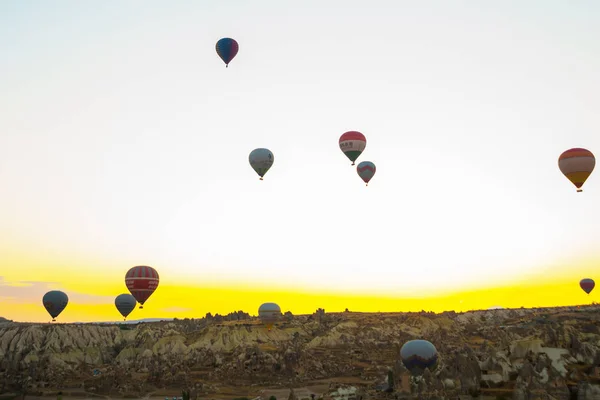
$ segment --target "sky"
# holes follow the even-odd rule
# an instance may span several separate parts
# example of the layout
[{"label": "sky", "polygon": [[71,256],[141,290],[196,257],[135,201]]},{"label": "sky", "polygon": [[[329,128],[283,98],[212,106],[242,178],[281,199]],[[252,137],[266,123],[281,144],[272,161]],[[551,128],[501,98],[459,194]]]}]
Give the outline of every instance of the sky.
[{"label": "sky", "polygon": [[[599,300],[597,291],[588,296],[577,286],[581,277],[599,278],[600,254],[600,179],[593,172],[581,193],[558,171],[557,158],[566,149],[582,146],[600,155],[600,23],[599,1],[512,0],[500,1],[309,0],[293,3],[276,0],[130,1],[107,0],[102,2],[23,0],[0,4],[0,316],[21,321],[49,321],[40,299],[48,289],[64,290],[71,299],[59,322],[119,320],[113,298],[127,292],[123,275],[134,265],[152,265],[160,274],[160,285],[142,310],[135,310],[130,318],[191,317],[242,310],[256,315],[259,304],[272,301],[295,314],[310,313],[319,307],[332,311],[433,311],[582,304]],[[338,146],[339,136],[350,129],[363,132],[368,142],[358,161],[374,161],[378,170],[367,188]],[[276,160],[262,182],[247,161],[251,149],[268,147]],[[227,69],[215,52],[215,42],[222,37],[236,38],[241,49]]]}]

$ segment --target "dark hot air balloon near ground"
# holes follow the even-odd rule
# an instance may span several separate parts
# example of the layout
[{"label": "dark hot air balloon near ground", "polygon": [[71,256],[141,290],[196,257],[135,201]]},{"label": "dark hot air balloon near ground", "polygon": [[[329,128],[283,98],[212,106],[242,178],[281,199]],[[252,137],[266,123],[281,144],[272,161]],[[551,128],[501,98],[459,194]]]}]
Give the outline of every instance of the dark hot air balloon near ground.
[{"label": "dark hot air balloon near ground", "polygon": [[249,162],[251,166],[256,172],[260,176],[260,180],[263,180],[264,175],[265,175],[274,163],[274,157],[273,153],[269,150],[265,148],[257,148],[250,153],[249,158]]},{"label": "dark hot air balloon near ground", "polygon": [[136,266],[128,270],[125,277],[125,282],[127,287],[133,296],[140,304],[140,309],[142,309],[144,304],[156,289],[159,283],[159,276],[157,272],[154,268],[147,266]]},{"label": "dark hot air balloon near ground", "polygon": [[281,314],[281,310],[279,306],[275,303],[263,303],[259,308],[259,317],[262,323],[265,324],[269,331],[275,322],[280,318]]},{"label": "dark hot air balloon near ground", "polygon": [[584,291],[589,295],[594,288],[595,286],[595,281],[592,279],[588,278],[584,278],[579,283],[582,290]]},{"label": "dark hot air balloon near ground", "polygon": [[220,58],[223,60],[227,68],[228,65],[238,53],[239,47],[237,41],[231,38],[223,38],[218,40],[216,44],[216,51]]},{"label": "dark hot air balloon near ground", "polygon": [[339,139],[339,144],[340,148],[347,157],[352,161],[351,165],[355,165],[355,161],[361,154],[364,150],[366,146],[366,140],[365,136],[361,133],[356,131],[348,131],[341,135]]},{"label": "dark hot air balloon near ground", "polygon": [[357,167],[357,172],[360,177],[366,184],[367,187],[370,180],[371,180],[374,175],[376,171],[376,167],[375,164],[369,161],[364,161],[360,163],[359,163]]},{"label": "dark hot air balloon near ground", "polygon": [[135,298],[130,294],[119,294],[115,299],[115,305],[117,309],[121,314],[126,321],[127,316],[135,309],[137,302]]},{"label": "dark hot air balloon near ground", "polygon": [[437,366],[438,356],[437,350],[431,342],[424,340],[412,340],[405,343],[402,347],[400,353],[401,359],[405,367],[415,376],[422,375],[426,368],[433,372]]},{"label": "dark hot air balloon near ground", "polygon": [[57,290],[53,290],[48,292],[44,295],[42,300],[45,308],[52,318],[53,323],[56,317],[58,317],[61,313],[66,307],[68,303],[68,297],[66,293]]},{"label": "dark hot air balloon near ground", "polygon": [[563,152],[559,157],[558,164],[561,171],[575,186],[577,188],[577,192],[582,192],[581,188],[590,175],[593,171],[595,166],[595,157],[589,150],[581,148],[573,148]]}]

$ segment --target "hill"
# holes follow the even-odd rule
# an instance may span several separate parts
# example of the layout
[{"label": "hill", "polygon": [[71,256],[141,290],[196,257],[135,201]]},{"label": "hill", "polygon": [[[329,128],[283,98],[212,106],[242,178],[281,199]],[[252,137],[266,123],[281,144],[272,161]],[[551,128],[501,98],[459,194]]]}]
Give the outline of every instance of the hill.
[{"label": "hill", "polygon": [[123,324],[127,325],[143,323],[156,322],[172,321],[175,319],[173,318],[147,318],[143,319],[134,320],[118,321],[108,321],[86,322],[77,322],[74,324]]},{"label": "hill", "polygon": [[[270,332],[255,319],[241,312],[234,315],[146,323],[134,325],[96,324],[48,324],[14,323],[0,328],[0,392],[26,392],[37,395],[52,394],[60,390],[67,396],[88,396],[97,395],[117,397],[180,396],[183,388],[191,389],[192,398],[220,398],[286,396],[293,387],[295,396],[310,398],[310,393],[328,398],[388,398],[393,394],[385,393],[387,372],[392,369],[396,398],[413,398],[419,390],[423,398],[456,398],[460,395],[477,394],[494,398],[546,398],[567,399],[578,394],[580,399],[593,399],[600,394],[600,306],[582,306],[541,309],[499,309],[457,313],[326,313],[321,309],[311,315],[294,316],[288,313]],[[418,380],[411,379],[399,359],[399,350],[404,342],[416,338],[428,339],[437,347],[441,360],[437,369]]]}]

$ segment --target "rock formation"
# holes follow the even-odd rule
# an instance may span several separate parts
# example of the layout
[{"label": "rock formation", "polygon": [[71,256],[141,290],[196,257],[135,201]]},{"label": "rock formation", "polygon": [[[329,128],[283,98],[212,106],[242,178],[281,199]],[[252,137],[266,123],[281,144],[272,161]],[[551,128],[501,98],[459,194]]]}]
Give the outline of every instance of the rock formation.
[{"label": "rock formation", "polygon": [[[117,397],[155,395],[181,396],[182,390],[187,390],[192,398],[205,398],[217,393],[239,393],[239,397],[255,398],[270,390],[293,390],[290,395],[302,400],[305,392],[316,398],[416,398],[455,399],[459,396],[487,396],[510,399],[600,399],[600,306],[590,306],[541,309],[500,309],[459,313],[327,313],[319,308],[314,314],[294,316],[289,312],[270,332],[254,318],[241,311],[225,316],[207,314],[204,318],[136,324],[37,324],[3,321],[0,325],[0,393],[53,394],[60,390],[67,396],[107,395]],[[406,340],[422,338],[436,344],[440,357],[438,368],[417,379],[413,378],[398,359],[401,346]],[[386,392],[389,376],[393,376],[393,393]]]}]

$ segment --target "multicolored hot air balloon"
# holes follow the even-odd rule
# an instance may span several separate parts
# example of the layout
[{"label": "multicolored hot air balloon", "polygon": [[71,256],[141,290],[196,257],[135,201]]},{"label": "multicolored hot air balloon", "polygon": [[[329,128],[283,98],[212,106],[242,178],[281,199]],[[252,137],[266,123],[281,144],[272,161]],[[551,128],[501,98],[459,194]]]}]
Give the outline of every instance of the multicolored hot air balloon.
[{"label": "multicolored hot air balloon", "polygon": [[256,172],[260,176],[260,180],[263,180],[264,175],[265,175],[274,163],[274,157],[273,153],[269,150],[265,148],[257,148],[250,153],[249,157],[249,161],[251,166]]},{"label": "multicolored hot air balloon", "polygon": [[53,290],[46,293],[43,297],[42,301],[45,308],[52,318],[53,323],[56,317],[58,317],[61,313],[66,307],[68,303],[68,297],[66,293],[57,290]]},{"label": "multicolored hot air balloon", "polygon": [[361,133],[356,131],[348,131],[341,135],[339,139],[339,144],[340,148],[347,157],[352,161],[351,165],[355,165],[355,161],[361,154],[364,150],[366,146],[366,140],[365,136]]},{"label": "multicolored hot air balloon", "polygon": [[225,63],[227,68],[228,65],[238,53],[239,47],[237,41],[231,38],[223,38],[218,40],[216,44],[216,51],[219,56]]},{"label": "multicolored hot air balloon", "polygon": [[431,342],[424,340],[412,340],[405,343],[402,347],[400,353],[401,358],[404,365],[414,376],[422,375],[426,368],[433,372],[437,366],[438,356],[437,350]]},{"label": "multicolored hot air balloon", "polygon": [[579,283],[582,290],[584,291],[589,295],[594,288],[595,286],[595,281],[592,279],[588,278],[584,278]]},{"label": "multicolored hot air balloon", "polygon": [[360,177],[366,184],[367,187],[369,182],[371,180],[374,175],[376,171],[376,167],[375,164],[369,161],[362,161],[357,167],[357,172]]},{"label": "multicolored hot air balloon", "polygon": [[117,309],[121,314],[126,321],[126,317],[135,309],[137,303],[135,298],[130,294],[119,294],[115,299],[115,305]]},{"label": "multicolored hot air balloon", "polygon": [[581,188],[594,169],[595,165],[595,157],[589,150],[581,148],[573,148],[563,152],[560,156],[558,162],[559,168],[564,175],[576,186],[578,192],[582,192]]},{"label": "multicolored hot air balloon", "polygon": [[125,277],[125,282],[127,287],[133,296],[140,304],[140,309],[142,309],[144,304],[156,289],[159,283],[159,276],[157,272],[154,268],[147,266],[136,266],[128,270]]},{"label": "multicolored hot air balloon", "polygon": [[272,325],[281,317],[281,310],[279,306],[275,303],[263,303],[259,308],[259,317],[262,323],[264,323],[270,332]]}]

